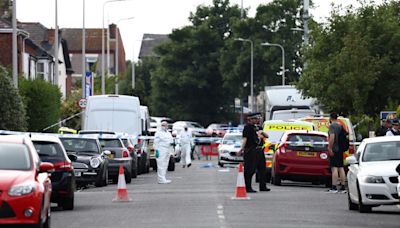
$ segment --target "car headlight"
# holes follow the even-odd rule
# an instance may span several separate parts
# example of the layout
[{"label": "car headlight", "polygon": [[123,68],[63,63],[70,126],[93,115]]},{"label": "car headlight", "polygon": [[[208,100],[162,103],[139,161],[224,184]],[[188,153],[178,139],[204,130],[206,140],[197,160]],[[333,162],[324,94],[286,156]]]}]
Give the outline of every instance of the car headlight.
[{"label": "car headlight", "polygon": [[385,183],[384,179],[380,176],[364,176],[362,179],[363,182],[368,183],[380,184]]},{"label": "car headlight", "polygon": [[28,182],[23,184],[12,186],[8,192],[8,195],[11,196],[21,196],[26,195],[32,193],[35,189],[35,185],[34,183]]},{"label": "car headlight", "polygon": [[90,161],[90,166],[94,168],[98,168],[99,167],[101,163],[99,159],[97,158],[92,158]]}]

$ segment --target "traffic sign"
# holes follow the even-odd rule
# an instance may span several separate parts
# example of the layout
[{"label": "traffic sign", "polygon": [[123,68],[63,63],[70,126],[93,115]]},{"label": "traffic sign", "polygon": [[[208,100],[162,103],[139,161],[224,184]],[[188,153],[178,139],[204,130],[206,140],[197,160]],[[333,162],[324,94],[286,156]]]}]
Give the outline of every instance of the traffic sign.
[{"label": "traffic sign", "polygon": [[87,99],[83,98],[82,98],[78,101],[78,104],[81,109],[85,109],[87,104]]}]

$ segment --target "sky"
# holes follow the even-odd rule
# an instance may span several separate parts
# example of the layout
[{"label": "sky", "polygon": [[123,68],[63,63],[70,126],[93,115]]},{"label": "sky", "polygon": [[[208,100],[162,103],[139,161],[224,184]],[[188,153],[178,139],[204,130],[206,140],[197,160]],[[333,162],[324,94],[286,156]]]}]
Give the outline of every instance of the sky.
[{"label": "sky", "polygon": [[[169,34],[174,29],[180,28],[189,24],[188,18],[191,12],[195,12],[197,5],[211,5],[213,0],[125,0],[127,1],[111,2],[106,4],[104,8],[104,24],[111,23],[118,23],[125,48],[126,58],[136,60],[140,49],[141,40],[144,33]],[[83,2],[85,2],[85,28],[101,28],[103,23],[103,3],[108,0],[58,0],[58,22],[59,28],[82,28],[83,22]],[[39,22],[49,28],[55,28],[55,0],[17,0],[17,19],[22,22]],[[322,21],[329,16],[332,1],[336,4],[350,5],[351,4],[357,6],[356,0],[314,0],[316,8],[310,11],[317,21]],[[249,9],[249,16],[253,17],[255,15],[257,6],[261,4],[267,4],[273,0],[230,0],[231,4],[238,4],[239,6],[243,3],[243,7]],[[135,17],[129,21],[123,19]],[[375,2],[382,2],[378,0]]]}]

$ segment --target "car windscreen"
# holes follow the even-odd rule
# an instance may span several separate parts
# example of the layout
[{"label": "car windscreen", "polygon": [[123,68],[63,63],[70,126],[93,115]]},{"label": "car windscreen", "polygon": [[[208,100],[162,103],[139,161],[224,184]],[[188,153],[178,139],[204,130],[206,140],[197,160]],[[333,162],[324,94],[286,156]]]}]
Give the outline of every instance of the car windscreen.
[{"label": "car windscreen", "polygon": [[28,149],[26,145],[19,144],[5,143],[0,143],[0,170],[30,170],[32,166],[31,157]]},{"label": "car windscreen", "polygon": [[100,143],[102,147],[111,148],[117,148],[124,147],[119,139],[99,139]]},{"label": "car windscreen", "polygon": [[64,147],[67,152],[83,152],[94,153],[99,154],[100,153],[95,139],[67,138],[62,138],[60,139],[63,144]]},{"label": "car windscreen", "polygon": [[33,141],[34,146],[38,153],[40,157],[49,157],[64,158],[64,154],[62,149],[60,145],[56,143],[43,141]]},{"label": "car windscreen", "polygon": [[295,150],[320,151],[327,151],[327,139],[326,137],[322,135],[304,134],[289,134],[287,140],[287,144],[286,148],[289,149]]},{"label": "car windscreen", "polygon": [[195,128],[205,128],[198,123],[192,122],[193,123],[188,123],[189,126]]},{"label": "car windscreen", "polygon": [[365,149],[363,154],[362,161],[367,162],[381,161],[396,160],[400,160],[400,141],[390,141],[388,142],[370,143],[366,145]]},{"label": "car windscreen", "polygon": [[224,145],[229,145],[240,144],[242,140],[242,136],[240,135],[226,135],[223,140],[222,143]]}]

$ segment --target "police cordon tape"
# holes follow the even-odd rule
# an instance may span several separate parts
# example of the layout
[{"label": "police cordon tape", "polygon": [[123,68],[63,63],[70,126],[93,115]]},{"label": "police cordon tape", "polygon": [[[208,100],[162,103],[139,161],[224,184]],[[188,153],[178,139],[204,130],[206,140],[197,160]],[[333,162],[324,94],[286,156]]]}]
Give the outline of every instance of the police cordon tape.
[{"label": "police cordon tape", "polygon": [[[0,130],[0,135],[32,135],[36,134],[52,136],[61,137],[59,136],[66,137],[77,137],[86,138],[91,135],[101,135],[120,138],[124,137],[129,134],[122,133],[118,133],[114,135],[112,134],[69,134],[46,133],[34,132],[20,132],[16,131]],[[303,146],[324,145],[328,145],[328,142],[303,141],[269,141],[273,144],[281,144],[283,143],[289,146]],[[222,138],[218,137],[194,137],[192,142],[196,145],[211,144],[219,144],[222,142]],[[134,139],[147,140],[154,140],[155,136],[133,136]],[[356,146],[360,145],[360,142],[350,142],[350,145],[354,145]]]}]

